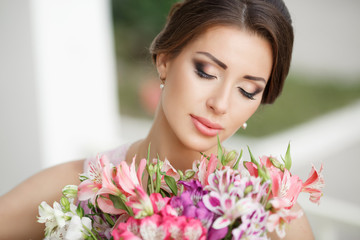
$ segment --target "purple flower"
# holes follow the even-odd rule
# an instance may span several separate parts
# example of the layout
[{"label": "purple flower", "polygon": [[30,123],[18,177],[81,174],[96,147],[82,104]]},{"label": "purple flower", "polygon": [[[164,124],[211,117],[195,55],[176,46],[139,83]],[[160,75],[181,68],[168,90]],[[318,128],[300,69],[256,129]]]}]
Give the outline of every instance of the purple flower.
[{"label": "purple flower", "polygon": [[208,232],[207,240],[218,240],[223,239],[226,235],[228,230],[227,226],[226,228],[218,229],[210,228],[210,230]]},{"label": "purple flower", "polygon": [[179,183],[184,184],[185,190],[181,195],[177,197],[173,197],[170,202],[170,205],[179,213],[177,214],[196,219],[199,219],[202,223],[204,227],[208,228],[212,223],[213,216],[214,214],[206,208],[202,200],[203,196],[208,192],[204,190],[202,184],[197,180],[193,180],[188,182],[184,181],[179,181]]}]

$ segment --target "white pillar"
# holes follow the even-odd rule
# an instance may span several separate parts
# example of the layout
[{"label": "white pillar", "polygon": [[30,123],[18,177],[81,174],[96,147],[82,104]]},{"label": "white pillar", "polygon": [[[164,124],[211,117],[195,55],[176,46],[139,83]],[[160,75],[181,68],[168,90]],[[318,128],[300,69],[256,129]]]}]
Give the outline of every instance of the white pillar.
[{"label": "white pillar", "polygon": [[109,1],[103,0],[0,0],[0,115],[0,195],[42,168],[63,162],[81,158],[115,146],[120,142],[118,129],[119,119],[116,92],[115,61]]}]

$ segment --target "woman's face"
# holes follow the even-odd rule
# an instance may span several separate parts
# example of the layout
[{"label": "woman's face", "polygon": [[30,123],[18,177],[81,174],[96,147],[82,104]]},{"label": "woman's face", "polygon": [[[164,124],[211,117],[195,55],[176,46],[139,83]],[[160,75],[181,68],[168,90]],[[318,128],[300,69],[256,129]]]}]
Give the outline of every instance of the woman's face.
[{"label": "woman's face", "polygon": [[218,134],[221,142],[233,135],[253,114],[261,103],[262,96],[272,69],[272,51],[271,46],[265,39],[235,27],[226,26],[212,27],[190,43],[175,58],[167,58],[165,54],[160,54],[157,59],[157,65],[158,71],[162,78],[166,78],[160,102],[160,110],[164,113],[166,123],[178,139],[186,146],[197,151],[206,151],[216,146]]}]

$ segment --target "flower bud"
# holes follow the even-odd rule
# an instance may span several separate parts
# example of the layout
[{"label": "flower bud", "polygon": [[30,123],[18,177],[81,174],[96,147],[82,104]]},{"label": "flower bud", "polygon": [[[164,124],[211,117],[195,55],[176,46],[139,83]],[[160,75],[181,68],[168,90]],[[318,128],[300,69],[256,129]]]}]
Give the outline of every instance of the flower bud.
[{"label": "flower bud", "polygon": [[185,175],[186,179],[191,179],[195,174],[196,173],[192,170],[187,170],[189,171],[186,171]]},{"label": "flower bud", "polygon": [[84,216],[84,210],[83,209],[79,204],[76,210],[76,214],[81,218]]},{"label": "flower bud", "polygon": [[63,205],[64,211],[65,212],[69,212],[70,210],[70,204],[69,200],[65,197],[62,197],[60,201],[61,205],[62,207]]},{"label": "flower bud", "polygon": [[155,171],[154,170],[154,166],[151,164],[149,164],[148,167],[148,172],[149,176],[153,177],[152,176],[154,175]]},{"label": "flower bud", "polygon": [[272,158],[270,157],[269,159],[274,167],[275,167],[281,170],[282,172],[284,169],[284,165],[279,162],[276,158]]},{"label": "flower bud", "polygon": [[177,170],[178,173],[180,177],[180,180],[185,180],[184,177],[185,177],[182,171],[181,170]]},{"label": "flower bud", "polygon": [[224,162],[226,166],[228,163],[233,161],[236,160],[237,154],[238,153],[234,150],[229,152],[225,155],[225,160]]},{"label": "flower bud", "polygon": [[67,198],[71,198],[73,199],[77,197],[78,187],[75,185],[69,185],[65,186],[62,190],[63,195]]}]

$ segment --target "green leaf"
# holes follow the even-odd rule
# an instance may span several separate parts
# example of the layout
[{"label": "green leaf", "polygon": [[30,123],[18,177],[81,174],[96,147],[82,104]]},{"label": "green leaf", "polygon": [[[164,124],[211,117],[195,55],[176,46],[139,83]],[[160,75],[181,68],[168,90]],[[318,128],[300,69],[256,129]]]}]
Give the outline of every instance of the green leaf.
[{"label": "green leaf", "polygon": [[250,162],[248,161],[244,161],[243,164],[244,168],[248,170],[247,165],[246,167],[246,163]]},{"label": "green leaf", "polygon": [[80,181],[82,182],[88,179],[89,179],[89,178],[83,175],[80,175],[79,178]]},{"label": "green leaf", "polygon": [[169,197],[170,199],[171,195],[170,194],[162,189],[161,188],[160,193],[163,197]]},{"label": "green leaf", "polygon": [[177,189],[178,191],[175,179],[173,177],[166,175],[164,177],[166,184],[167,184],[174,195],[177,195]]},{"label": "green leaf", "polygon": [[208,160],[210,160],[210,156],[208,156],[202,152],[199,153],[206,158]]},{"label": "green leaf", "polygon": [[158,155],[158,158],[156,168],[156,175],[155,190],[156,193],[159,193],[161,185],[161,176],[159,162],[160,162],[159,157]]},{"label": "green leaf", "polygon": [[76,210],[76,213],[81,219],[84,215],[84,211],[82,207],[79,205],[81,204],[79,204]]},{"label": "green leaf", "polygon": [[259,164],[256,160],[252,153],[251,152],[250,148],[248,147],[250,146],[247,146],[250,156],[251,162],[255,164],[258,168],[259,169],[260,169],[260,165]]},{"label": "green leaf", "polygon": [[149,165],[149,160],[150,162],[149,158],[150,160],[150,151],[151,143],[149,143],[148,150],[147,157],[146,161],[147,159],[147,165]]},{"label": "green leaf", "polygon": [[234,170],[238,170],[239,164],[243,154],[243,150],[241,148],[241,151],[237,160],[234,166],[233,167]]},{"label": "green leaf", "polygon": [[289,142],[285,156],[285,162],[284,160],[285,166],[285,168],[289,170],[289,172],[292,165],[292,161],[290,153],[290,142]]},{"label": "green leaf", "polygon": [[113,202],[115,208],[118,209],[122,209],[126,211],[132,216],[133,214],[132,210],[124,203],[123,199],[119,196],[115,196],[110,194],[109,196],[111,201]]},{"label": "green leaf", "polygon": [[103,214],[103,215],[108,223],[112,226],[114,226],[114,224],[115,224],[113,220],[109,215],[110,214],[104,213]]},{"label": "green leaf", "polygon": [[217,139],[218,145],[217,143],[218,147],[218,158],[224,167],[224,162],[223,151],[220,141],[219,137],[217,134]]}]

